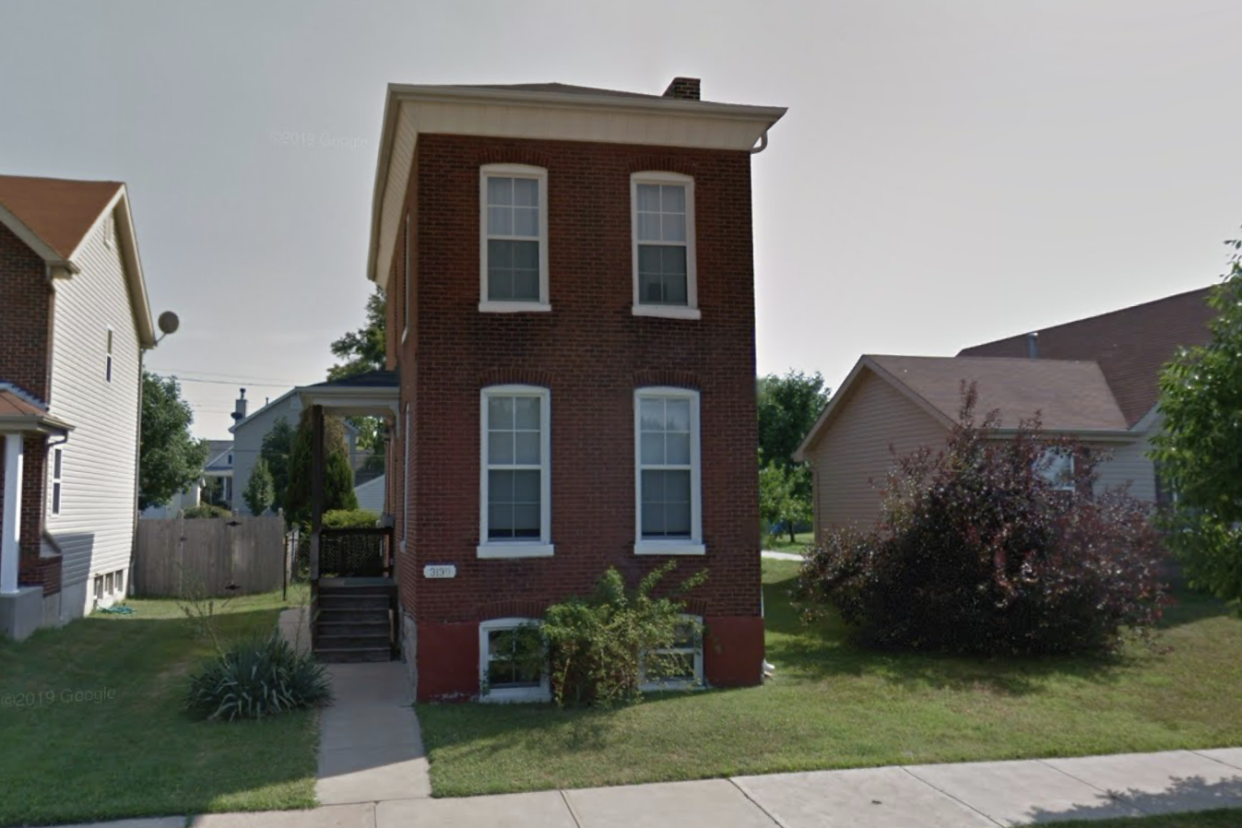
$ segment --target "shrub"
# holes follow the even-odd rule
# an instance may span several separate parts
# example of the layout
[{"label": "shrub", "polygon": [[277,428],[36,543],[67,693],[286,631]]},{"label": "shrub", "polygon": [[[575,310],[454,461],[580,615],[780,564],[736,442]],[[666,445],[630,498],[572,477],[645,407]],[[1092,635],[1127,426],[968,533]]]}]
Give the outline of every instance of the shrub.
[{"label": "shrub", "polygon": [[205,718],[230,721],[243,718],[256,719],[273,716],[289,710],[325,705],[331,701],[330,683],[324,668],[307,652],[300,653],[277,635],[268,638],[241,643],[222,653],[201,672],[191,676],[186,704],[191,711]]},{"label": "shrub", "polygon": [[232,519],[232,513],[227,509],[211,504],[204,504],[183,510],[182,514],[185,519],[198,519],[219,518]]},{"label": "shrub", "polygon": [[375,512],[363,509],[339,509],[325,512],[322,517],[322,523],[325,528],[341,529],[352,528],[375,528],[380,516]]},{"label": "shrub", "polygon": [[[707,571],[703,569],[688,578],[669,595],[656,598],[652,594],[662,579],[676,567],[670,562],[644,577],[636,588],[629,589],[617,569],[609,568],[599,579],[592,594],[585,598],[573,598],[547,608],[541,629],[546,646],[553,696],[558,706],[591,706],[608,707],[638,699],[644,678],[652,682],[681,673],[684,666],[669,658],[645,658],[645,654],[671,647],[689,634],[698,643],[702,631],[696,623],[687,631],[684,602],[677,597],[706,581]],[[543,653],[533,653],[531,657],[542,658]]]},{"label": "shrub", "polygon": [[[994,411],[978,426],[974,420],[975,388],[964,384],[961,417],[942,452],[921,451],[898,460],[888,478],[881,519],[871,532],[848,529],[830,532],[804,563],[799,582],[800,597],[812,604],[832,604],[863,641],[874,646],[980,654],[1035,654],[1100,651],[1117,647],[1126,632],[1146,634],[1158,620],[1164,600],[1157,574],[1161,553],[1159,535],[1151,526],[1149,508],[1120,489],[1093,495],[1094,463],[1100,459],[1071,441],[1044,439],[1037,421],[1022,424],[1015,437],[997,439],[998,416]],[[1051,452],[1068,454],[1076,459],[1067,479],[1050,481]]]}]

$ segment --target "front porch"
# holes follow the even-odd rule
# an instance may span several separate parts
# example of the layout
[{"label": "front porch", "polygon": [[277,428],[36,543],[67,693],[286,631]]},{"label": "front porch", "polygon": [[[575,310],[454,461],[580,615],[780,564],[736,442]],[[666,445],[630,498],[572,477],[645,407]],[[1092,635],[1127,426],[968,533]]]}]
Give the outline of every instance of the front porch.
[{"label": "front porch", "polygon": [[[24,527],[27,534],[26,547],[42,548],[43,506],[23,502],[34,494],[38,500],[44,494],[41,477],[45,472],[42,445],[50,435],[64,443],[73,427],[49,415],[47,408],[38,401],[6,383],[0,383],[0,438],[3,454],[3,510],[0,520],[0,634],[18,640],[28,638],[43,622],[43,584],[21,584],[21,563]],[[27,440],[33,440],[38,453],[37,462],[27,467]],[[59,486],[57,469],[53,475],[54,486]],[[52,497],[58,499],[58,491]]]},{"label": "front porch", "polygon": [[399,658],[400,612],[395,566],[394,535],[391,518],[384,513],[380,526],[369,528],[334,528],[324,527],[325,415],[380,417],[390,429],[396,427],[399,393],[395,372],[374,371],[359,376],[297,389],[302,404],[310,407],[313,434],[311,480],[312,513],[309,558],[311,648],[319,659],[332,662],[387,661]]}]

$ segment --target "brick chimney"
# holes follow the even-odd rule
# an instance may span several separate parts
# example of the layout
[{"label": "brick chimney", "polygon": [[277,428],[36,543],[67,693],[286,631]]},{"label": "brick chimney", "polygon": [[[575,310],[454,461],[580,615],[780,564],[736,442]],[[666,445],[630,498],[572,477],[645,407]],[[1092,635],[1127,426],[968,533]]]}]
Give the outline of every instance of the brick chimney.
[{"label": "brick chimney", "polygon": [[664,92],[663,97],[688,100],[700,100],[700,78],[675,77]]}]

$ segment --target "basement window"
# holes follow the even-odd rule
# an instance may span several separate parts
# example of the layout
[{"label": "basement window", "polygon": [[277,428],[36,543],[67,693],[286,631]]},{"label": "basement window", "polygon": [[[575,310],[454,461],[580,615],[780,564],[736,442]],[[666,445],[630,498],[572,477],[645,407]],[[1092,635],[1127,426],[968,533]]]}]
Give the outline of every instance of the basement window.
[{"label": "basement window", "polygon": [[544,643],[536,620],[522,618],[504,618],[481,622],[479,628],[480,674],[480,702],[536,702],[549,701],[551,697]]},{"label": "basement window", "polygon": [[670,647],[657,649],[644,654],[641,665],[642,674],[641,689],[648,692],[669,690],[690,689],[703,686],[702,618],[687,615],[682,618],[683,623],[678,627],[676,639]]}]

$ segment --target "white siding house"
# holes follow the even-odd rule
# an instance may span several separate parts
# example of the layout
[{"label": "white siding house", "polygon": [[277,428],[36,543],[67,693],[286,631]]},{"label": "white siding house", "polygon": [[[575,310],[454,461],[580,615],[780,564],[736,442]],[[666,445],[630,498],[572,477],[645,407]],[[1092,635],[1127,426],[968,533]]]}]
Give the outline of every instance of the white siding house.
[{"label": "white siding house", "polygon": [[[66,443],[59,447],[62,462],[59,511],[52,508],[54,463],[50,463],[46,528],[62,550],[62,620],[88,613],[96,598],[95,579],[100,578],[99,604],[106,605],[125,593],[133,541],[135,498],[136,445],[141,384],[139,343],[113,219],[108,215],[85,240],[81,258],[81,273],[57,283],[52,352],[50,412],[76,427]],[[102,590],[112,574],[112,592]]]}]

